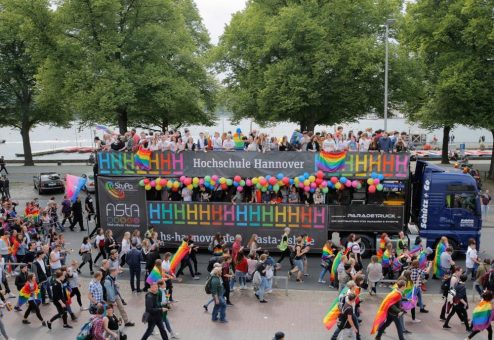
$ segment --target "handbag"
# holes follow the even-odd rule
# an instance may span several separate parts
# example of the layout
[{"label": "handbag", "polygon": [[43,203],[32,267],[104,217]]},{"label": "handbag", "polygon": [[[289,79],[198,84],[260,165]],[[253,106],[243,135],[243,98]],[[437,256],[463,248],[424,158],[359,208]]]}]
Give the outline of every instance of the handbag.
[{"label": "handbag", "polygon": [[142,316],[142,323],[147,323],[150,315],[149,312],[144,312]]}]

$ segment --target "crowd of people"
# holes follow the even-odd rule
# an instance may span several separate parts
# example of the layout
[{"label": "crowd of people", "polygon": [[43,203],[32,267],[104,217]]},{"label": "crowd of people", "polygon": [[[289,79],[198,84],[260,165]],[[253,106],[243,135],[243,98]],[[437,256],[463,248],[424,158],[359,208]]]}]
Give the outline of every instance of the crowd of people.
[{"label": "crowd of people", "polygon": [[[7,198],[2,199],[0,214],[0,256],[0,281],[4,289],[0,297],[3,308],[10,306],[22,315],[20,322],[27,325],[32,322],[31,314],[35,314],[41,325],[52,329],[56,320],[61,319],[63,328],[72,328],[78,321],[74,310],[88,311],[91,315],[81,330],[88,329],[94,339],[122,339],[122,328],[136,325],[127,315],[125,296],[121,293],[123,268],[128,267],[130,291],[135,294],[146,292],[144,318],[148,325],[142,339],[147,339],[157,326],[162,339],[178,338],[172,325],[175,282],[180,282],[186,269],[194,281],[207,276],[205,290],[212,297],[202,305],[207,313],[212,303],[211,320],[220,323],[228,323],[228,306],[234,305],[235,297],[231,293],[236,290],[253,290],[252,297],[262,304],[268,303],[275,275],[284,275],[300,284],[309,279],[307,254],[315,245],[308,234],[300,234],[292,238],[290,228],[285,228],[278,247],[279,255],[275,256],[260,243],[255,233],[246,241],[238,234],[230,245],[221,234],[217,234],[207,248],[211,256],[204,277],[199,271],[197,257],[199,246],[195,244],[193,234],[184,238],[189,250],[176,271],[171,270],[172,252],[162,253],[164,245],[152,226],[142,236],[139,230],[124,233],[121,239],[116,240],[111,229],[96,229],[88,236],[83,236],[81,245],[74,253],[65,247],[65,223],[72,231],[85,212],[87,219],[92,219],[95,211],[89,194],[82,205],[80,198],[74,204],[66,198],[59,204],[51,198],[44,208],[35,200],[28,202],[22,213],[17,203]],[[473,330],[467,315],[468,303],[465,286],[469,276],[474,282],[474,287],[484,301],[491,301],[494,288],[494,274],[490,259],[478,259],[475,240],[470,240],[465,270],[455,264],[452,256],[453,250],[445,237],[441,241],[440,255],[432,261],[424,261],[423,256],[431,258],[433,250],[422,248],[420,237],[410,246],[405,235],[401,232],[396,243],[386,234],[381,235],[378,250],[367,266],[363,266],[359,238],[353,234],[338,245],[329,240],[324,244],[321,259],[321,271],[317,279],[320,284],[327,284],[340,293],[341,305],[340,317],[343,322],[338,324],[333,339],[350,330],[359,339],[361,295],[366,289],[370,295],[390,290],[381,285],[392,285],[393,291],[403,295],[403,299],[388,310],[386,321],[378,328],[376,339],[380,337],[390,323],[395,321],[400,339],[408,332],[403,314],[410,312],[413,322],[420,322],[415,313],[428,313],[421,293],[427,289],[427,281],[434,276],[441,280],[444,299],[440,317],[443,322],[443,328],[448,329],[455,313],[473,338],[479,330]],[[8,299],[17,297],[9,287],[8,275],[14,275],[18,296],[17,302],[11,303]],[[87,271],[93,278],[84,288],[80,278],[81,271]],[[50,303],[54,305],[57,313],[47,317],[42,308]],[[414,288],[416,300],[411,304],[405,292],[410,287]],[[146,281],[153,271],[158,271],[162,277],[155,282]],[[0,321],[0,332],[9,340],[5,328]],[[288,269],[282,270],[283,261],[289,263]],[[140,268],[143,263],[146,273]],[[491,336],[491,328],[486,328]]]},{"label": "crowd of people", "polygon": [[402,152],[415,149],[413,142],[406,132],[376,130],[368,129],[356,132],[352,131],[345,132],[340,125],[333,133],[324,131],[319,132],[295,130],[290,137],[286,136],[278,137],[252,130],[248,135],[243,135],[240,131],[223,133],[215,132],[212,136],[205,132],[200,132],[198,136],[192,136],[191,132],[186,128],[183,133],[179,130],[173,131],[142,131],[138,134],[135,128],[122,135],[114,133],[105,133],[101,138],[95,137],[96,150],[113,151],[137,151],[140,147],[154,151],[170,151],[174,152],[191,151],[239,151],[258,152],[287,151],[314,152],[322,151],[333,152],[344,150],[365,152],[369,151],[392,152]]}]

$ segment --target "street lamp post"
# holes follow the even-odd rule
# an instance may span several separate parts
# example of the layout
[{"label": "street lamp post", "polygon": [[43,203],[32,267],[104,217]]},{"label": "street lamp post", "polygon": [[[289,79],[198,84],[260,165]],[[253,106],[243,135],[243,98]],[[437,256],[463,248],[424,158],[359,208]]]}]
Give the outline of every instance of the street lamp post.
[{"label": "street lamp post", "polygon": [[393,25],[396,21],[395,19],[387,19],[387,20],[384,26],[385,26],[385,70],[384,93],[384,130],[387,131],[388,106],[388,73],[389,69],[388,65],[389,53],[388,43],[389,33],[389,26]]}]

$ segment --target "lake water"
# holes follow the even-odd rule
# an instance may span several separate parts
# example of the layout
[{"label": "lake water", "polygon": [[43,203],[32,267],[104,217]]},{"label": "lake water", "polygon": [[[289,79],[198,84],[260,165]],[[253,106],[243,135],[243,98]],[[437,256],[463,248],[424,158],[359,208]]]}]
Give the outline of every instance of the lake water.
[{"label": "lake water", "polygon": [[[89,128],[80,129],[76,124],[69,129],[45,126],[39,126],[31,131],[31,144],[33,152],[73,146],[91,146],[95,135],[102,136],[102,132]],[[189,130],[197,137],[200,131],[207,131],[212,135],[215,131],[222,132],[234,132],[240,127],[245,134],[252,128],[272,135],[281,136],[285,135],[289,137],[297,125],[292,123],[279,123],[266,127],[262,127],[246,119],[234,126],[227,117],[218,119],[216,126],[209,127],[199,126],[190,126]],[[22,140],[19,131],[7,128],[0,128],[0,140],[6,140],[5,144],[0,144],[0,155],[4,155],[6,159],[22,159],[15,156],[16,153],[23,153]],[[487,129],[473,129],[463,126],[459,126],[452,131],[455,137],[455,144],[464,143],[468,145],[477,144],[480,137],[484,135],[487,143],[492,143],[492,135]],[[409,133],[426,133],[429,142],[435,134],[440,142],[442,138],[442,130],[425,131],[416,125],[411,124],[402,118],[388,119],[388,129],[402,131]],[[375,130],[383,128],[383,119],[363,119],[356,123],[341,124],[346,131],[351,130],[356,132],[368,128]],[[88,159],[88,154],[70,154],[59,153],[59,154],[36,157],[36,159]],[[334,131],[336,126],[317,126],[315,131]]]}]

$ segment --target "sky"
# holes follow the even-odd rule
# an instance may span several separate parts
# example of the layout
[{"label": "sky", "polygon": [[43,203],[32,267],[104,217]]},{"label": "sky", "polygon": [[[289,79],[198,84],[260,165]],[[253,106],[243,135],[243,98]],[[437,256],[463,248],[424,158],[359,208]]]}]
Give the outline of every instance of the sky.
[{"label": "sky", "polygon": [[247,0],[195,0],[204,24],[208,30],[213,44],[217,44],[219,38],[223,32],[225,25],[229,23],[232,14],[244,8]]}]

